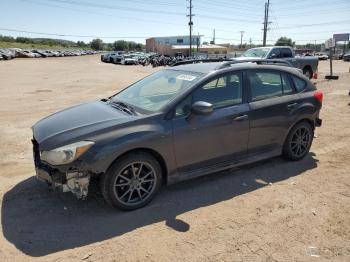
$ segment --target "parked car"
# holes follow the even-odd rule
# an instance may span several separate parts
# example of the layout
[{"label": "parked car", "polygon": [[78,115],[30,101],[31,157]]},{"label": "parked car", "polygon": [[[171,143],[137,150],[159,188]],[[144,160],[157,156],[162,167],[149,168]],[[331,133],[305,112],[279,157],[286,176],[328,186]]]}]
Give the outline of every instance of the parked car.
[{"label": "parked car", "polygon": [[328,56],[327,53],[318,52],[320,53],[315,53],[315,56],[318,57],[319,60],[328,60]]},{"label": "parked car", "polygon": [[135,56],[126,54],[127,55],[123,55],[123,57],[121,59],[120,63],[123,65],[134,65],[138,64],[138,61],[136,57]]},{"label": "parked car", "polygon": [[35,58],[35,56],[31,51],[25,50],[19,50],[21,51],[17,51],[16,54],[16,58]]},{"label": "parked car", "polygon": [[350,52],[346,52],[343,56],[342,59],[343,57],[343,61],[350,61]]},{"label": "parked car", "polygon": [[102,193],[107,202],[116,207],[127,210],[131,210],[142,207],[151,201],[163,184],[169,184],[280,155],[295,161],[304,158],[308,153],[313,140],[315,128],[321,125],[319,117],[323,95],[308,79],[292,67],[247,63],[217,62],[174,66],[157,72],[137,82],[107,99],[78,105],[46,117],[33,126],[33,147],[36,172],[38,178],[52,185],[74,193],[79,198],[86,198],[90,184],[100,183]]},{"label": "parked car", "polygon": [[286,59],[297,68],[301,69],[306,76],[310,79],[317,76],[318,66],[318,57],[296,57],[294,51],[291,47],[283,46],[273,46],[271,47],[264,47],[254,48],[250,49],[243,53],[241,57],[235,59],[259,58],[264,59]]},{"label": "parked car", "polygon": [[5,60],[10,60],[15,58],[16,56],[16,52],[15,50],[7,49],[0,49],[0,53],[4,61]]},{"label": "parked car", "polygon": [[114,57],[120,54],[119,50],[118,52],[112,52],[106,53],[101,55],[101,61],[104,62],[113,63],[114,61]]},{"label": "parked car", "polygon": [[120,64],[124,54],[124,51],[117,51],[115,54],[110,56],[111,57],[113,61],[111,61],[115,64]]}]

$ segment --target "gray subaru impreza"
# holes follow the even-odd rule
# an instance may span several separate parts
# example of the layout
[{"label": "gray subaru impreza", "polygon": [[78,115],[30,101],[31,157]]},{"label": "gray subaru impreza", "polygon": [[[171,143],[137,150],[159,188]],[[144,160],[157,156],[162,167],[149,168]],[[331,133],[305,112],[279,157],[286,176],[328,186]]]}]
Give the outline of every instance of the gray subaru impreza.
[{"label": "gray subaru impreza", "polygon": [[214,62],[181,65],[168,68],[146,77],[107,99],[75,106],[49,116],[41,120],[33,126],[33,150],[37,178],[66,192],[72,192],[79,198],[86,198],[92,185],[97,183],[106,201],[113,206],[126,210],[133,210],[144,206],[154,198],[161,186],[281,155],[291,160],[299,160],[307,155],[312,144],[315,128],[321,125],[319,114],[322,104],[323,95],[310,81],[294,68],[280,65],[261,64],[252,62]]}]

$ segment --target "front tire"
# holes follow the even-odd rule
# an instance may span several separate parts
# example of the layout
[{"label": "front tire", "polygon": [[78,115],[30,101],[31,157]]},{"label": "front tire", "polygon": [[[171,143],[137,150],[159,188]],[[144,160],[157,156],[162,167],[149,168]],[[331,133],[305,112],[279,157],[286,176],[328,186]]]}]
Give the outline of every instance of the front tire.
[{"label": "front tire", "polygon": [[114,207],[124,210],[134,210],[145,206],[155,197],[162,184],[162,170],[157,160],[150,154],[141,152],[137,153],[132,153],[125,156],[115,162],[109,169],[101,180],[101,188],[103,196],[108,203]]},{"label": "front tire", "polygon": [[296,161],[301,159],[305,157],[308,153],[310,149],[313,139],[314,135],[314,131],[310,124],[306,122],[301,122],[293,127],[290,131],[286,139],[283,150],[284,156],[291,160]]}]

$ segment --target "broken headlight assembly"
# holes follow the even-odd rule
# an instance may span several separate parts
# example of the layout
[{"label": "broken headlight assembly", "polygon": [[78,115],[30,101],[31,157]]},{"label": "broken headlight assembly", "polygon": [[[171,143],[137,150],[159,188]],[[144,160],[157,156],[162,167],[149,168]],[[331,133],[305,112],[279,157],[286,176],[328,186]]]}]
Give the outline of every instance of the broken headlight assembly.
[{"label": "broken headlight assembly", "polygon": [[67,164],[72,162],[78,158],[83,154],[90,149],[90,148],[94,143],[95,142],[87,141],[81,141],[72,144],[61,147],[48,151],[42,151],[40,152],[40,156],[41,160],[46,162],[52,165],[60,165]]}]

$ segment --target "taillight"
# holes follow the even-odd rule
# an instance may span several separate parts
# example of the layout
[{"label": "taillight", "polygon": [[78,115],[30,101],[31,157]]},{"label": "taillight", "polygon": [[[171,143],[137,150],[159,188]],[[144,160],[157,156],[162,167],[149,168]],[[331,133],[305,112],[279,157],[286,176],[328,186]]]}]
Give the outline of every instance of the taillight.
[{"label": "taillight", "polygon": [[323,92],[321,91],[316,91],[314,94],[314,96],[316,99],[317,100],[321,103],[322,103],[323,99]]},{"label": "taillight", "polygon": [[317,72],[313,74],[313,79],[318,79],[318,73]]}]

